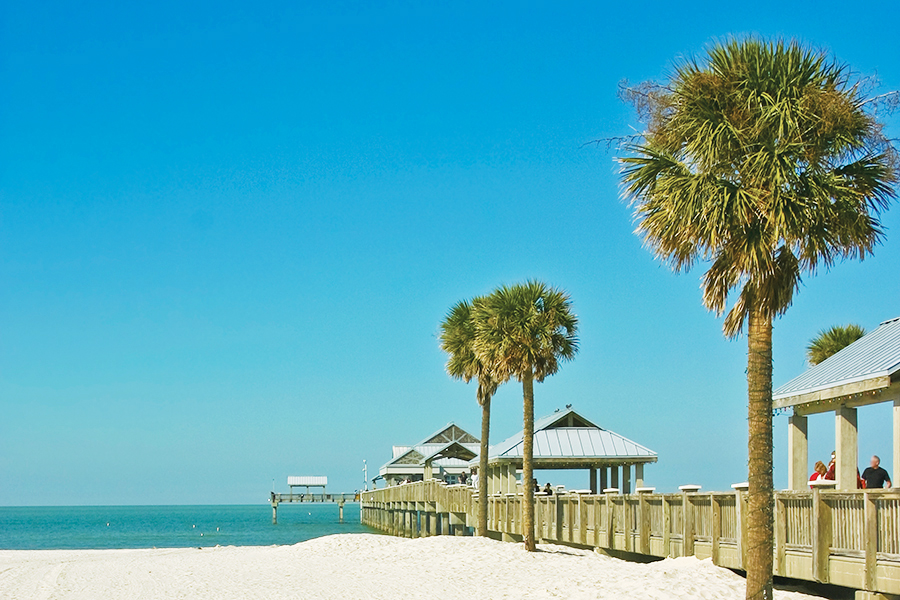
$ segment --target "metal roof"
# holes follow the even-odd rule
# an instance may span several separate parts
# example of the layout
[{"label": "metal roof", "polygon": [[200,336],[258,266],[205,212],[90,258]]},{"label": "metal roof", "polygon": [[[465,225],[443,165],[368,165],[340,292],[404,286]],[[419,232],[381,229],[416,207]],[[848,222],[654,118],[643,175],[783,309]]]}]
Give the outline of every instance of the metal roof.
[{"label": "metal roof", "polygon": [[[389,472],[406,473],[416,473],[421,471],[425,459],[456,443],[471,451],[476,457],[480,448],[480,441],[454,423],[450,422],[415,445],[403,447],[394,446],[393,451],[394,457],[379,468],[382,475]],[[468,461],[463,459],[448,457],[442,457],[433,461],[434,467],[453,468],[461,469],[468,467]],[[398,448],[406,451],[398,452]]]},{"label": "metal roof", "polygon": [[[619,460],[634,459],[640,462],[654,462],[657,458],[657,453],[623,436],[595,425],[570,408],[538,419],[535,423],[533,454],[535,460],[548,459],[574,459]],[[522,458],[523,448],[523,432],[520,432],[501,443],[491,447],[489,454],[489,461]],[[577,426],[571,427],[564,425],[570,422],[570,415]]]},{"label": "metal roof", "polygon": [[312,487],[327,486],[327,476],[288,476],[288,486],[310,486]]},{"label": "metal roof", "polygon": [[811,393],[843,385],[879,378],[889,377],[900,370],[900,317],[882,323],[878,328],[802,374],[776,389],[772,395],[775,400]]}]

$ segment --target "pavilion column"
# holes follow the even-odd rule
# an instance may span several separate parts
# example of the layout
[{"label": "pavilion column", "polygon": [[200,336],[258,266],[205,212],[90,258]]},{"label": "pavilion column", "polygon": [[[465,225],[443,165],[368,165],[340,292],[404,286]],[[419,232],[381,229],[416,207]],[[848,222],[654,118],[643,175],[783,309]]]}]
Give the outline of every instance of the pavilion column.
[{"label": "pavilion column", "polygon": [[789,454],[788,473],[789,489],[795,491],[805,490],[808,483],[807,473],[808,467],[808,417],[795,413],[788,419],[788,450]]},{"label": "pavilion column", "polygon": [[597,483],[597,470],[592,467],[589,470],[589,482],[590,482],[589,486],[592,494],[598,494]]},{"label": "pavilion column", "polygon": [[836,429],[835,433],[836,443],[836,470],[835,477],[838,490],[857,490],[857,476],[858,456],[857,409],[841,406],[835,411],[836,417]]},{"label": "pavilion column", "polygon": [[433,470],[431,461],[426,461],[424,468],[424,480],[429,481],[433,476]]},{"label": "pavilion column", "polygon": [[501,483],[500,472],[500,466],[496,466],[490,469],[491,477],[491,493],[494,494],[501,492],[501,488],[500,487]]},{"label": "pavilion column", "polygon": [[622,465],[622,494],[631,494],[631,465]]},{"label": "pavilion column", "polygon": [[619,466],[615,465],[610,467],[610,479],[609,488],[619,488]]},{"label": "pavilion column", "polygon": [[634,480],[635,485],[635,489],[639,488],[644,487],[644,478],[643,473],[644,463],[637,463],[634,468],[635,470],[635,476]]},{"label": "pavilion column", "polygon": [[600,468],[600,482],[599,486],[601,491],[606,489],[609,487],[608,482],[608,471],[610,470],[605,466]]},{"label": "pavilion column", "polygon": [[[517,478],[516,474],[517,470],[515,463],[511,463],[508,467],[508,489],[507,493],[511,493],[513,494],[517,493]],[[523,480],[523,487],[525,483]]]},{"label": "pavilion column", "polygon": [[893,445],[892,482],[893,487],[900,487],[900,397],[893,403]]}]

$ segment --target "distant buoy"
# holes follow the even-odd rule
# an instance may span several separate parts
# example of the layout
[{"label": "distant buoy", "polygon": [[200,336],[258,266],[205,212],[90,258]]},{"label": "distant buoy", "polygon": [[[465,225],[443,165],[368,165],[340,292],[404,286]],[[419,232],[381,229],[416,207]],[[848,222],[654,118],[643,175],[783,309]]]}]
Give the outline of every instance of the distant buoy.
[{"label": "distant buoy", "polygon": [[107,525],[108,528],[110,525],[110,524],[108,521],[106,525]]},{"label": "distant buoy", "polygon": [[219,531],[219,527],[217,527],[216,529],[217,533]]},{"label": "distant buoy", "polygon": [[196,526],[197,525],[192,525],[192,528],[195,528]]},{"label": "distant buoy", "polygon": [[202,538],[204,534],[202,533],[200,535]]}]

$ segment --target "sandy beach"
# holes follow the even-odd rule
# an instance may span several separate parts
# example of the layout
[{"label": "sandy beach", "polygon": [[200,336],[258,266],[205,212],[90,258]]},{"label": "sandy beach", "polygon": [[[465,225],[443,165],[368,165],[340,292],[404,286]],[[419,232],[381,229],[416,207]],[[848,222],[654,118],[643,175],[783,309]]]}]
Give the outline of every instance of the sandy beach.
[{"label": "sandy beach", "polygon": [[[291,546],[191,548],[185,549],[0,551],[0,598],[9,599],[209,599],[296,598],[311,599],[384,598],[470,599],[474,598],[669,599],[739,599],[744,597],[744,580],[732,572],[693,558],[670,559],[650,564],[630,563],[591,552],[558,546],[541,546],[539,553],[527,554],[520,545],[474,538],[436,537],[413,540],[365,534],[327,536]],[[796,600],[817,598],[802,593],[777,591],[777,600]]]}]

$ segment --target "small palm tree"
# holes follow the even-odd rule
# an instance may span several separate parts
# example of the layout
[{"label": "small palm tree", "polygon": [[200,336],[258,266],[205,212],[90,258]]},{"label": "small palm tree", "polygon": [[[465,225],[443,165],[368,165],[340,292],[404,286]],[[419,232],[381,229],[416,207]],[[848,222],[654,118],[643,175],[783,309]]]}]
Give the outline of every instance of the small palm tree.
[{"label": "small palm tree", "polygon": [[446,367],[449,376],[468,382],[474,379],[478,382],[476,398],[482,410],[482,415],[478,480],[479,500],[477,522],[477,533],[481,536],[488,536],[487,524],[488,490],[487,468],[488,460],[491,400],[499,385],[490,372],[475,353],[475,312],[472,307],[481,302],[482,298],[477,298],[470,302],[463,300],[453,306],[441,324],[441,349],[449,355]]},{"label": "small palm tree", "polygon": [[495,380],[503,381],[514,377],[523,384],[523,534],[526,551],[536,551],[534,531],[533,449],[534,425],[534,381],[541,382],[558,371],[561,361],[572,359],[578,350],[577,329],[577,317],[572,311],[571,300],[565,292],[554,289],[541,282],[531,281],[523,284],[501,287],[475,305],[476,319],[475,349],[483,364],[489,365]]},{"label": "small palm tree", "polygon": [[817,365],[864,336],[867,332],[864,328],[856,324],[849,324],[845,326],[834,326],[826,330],[820,331],[818,335],[812,339],[807,347],[807,357],[810,365]]},{"label": "small palm tree", "polygon": [[645,84],[629,93],[648,126],[642,142],[631,146],[632,156],[624,158],[623,181],[636,212],[637,230],[655,254],[680,272],[702,261],[709,266],[702,283],[704,304],[721,316],[732,299],[724,324],[727,337],[737,336],[746,322],[748,331],[749,493],[747,599],[772,599],[773,551],[772,411],[772,320],[787,310],[803,276],[842,258],[865,258],[884,235],[878,216],[895,197],[895,155],[871,109],[878,103],[861,96],[861,87],[850,82],[848,68],[796,43],[767,42],[752,38],[713,45],[704,61],[689,61],[677,67],[665,85]]}]

